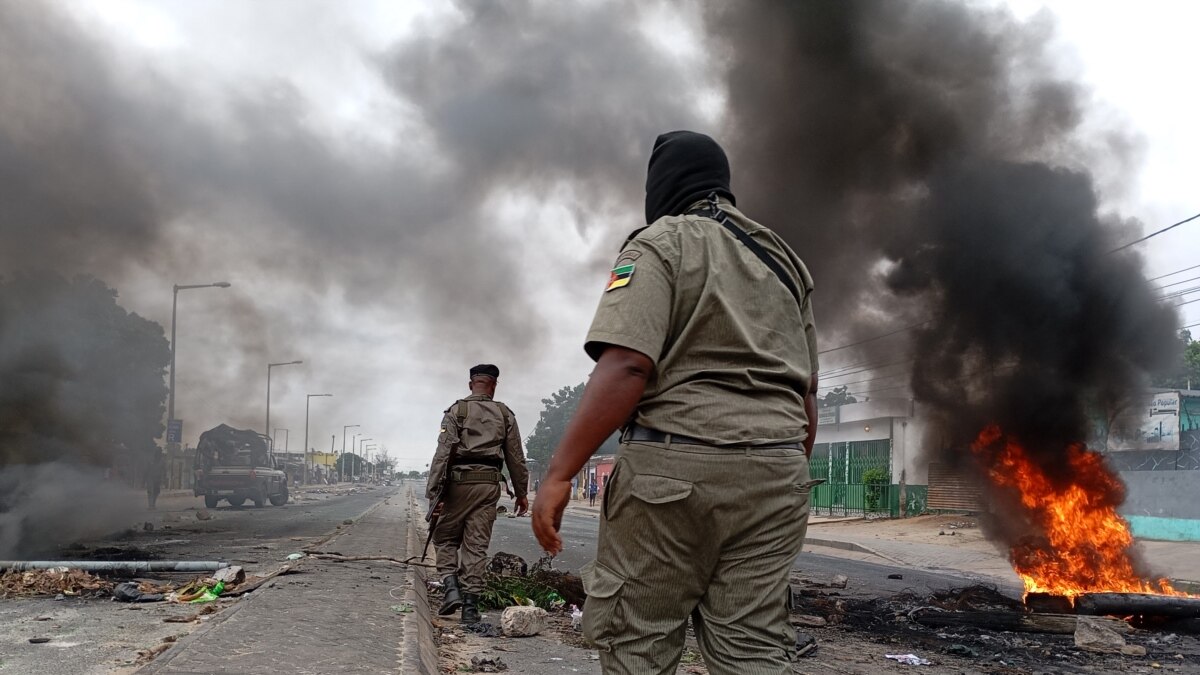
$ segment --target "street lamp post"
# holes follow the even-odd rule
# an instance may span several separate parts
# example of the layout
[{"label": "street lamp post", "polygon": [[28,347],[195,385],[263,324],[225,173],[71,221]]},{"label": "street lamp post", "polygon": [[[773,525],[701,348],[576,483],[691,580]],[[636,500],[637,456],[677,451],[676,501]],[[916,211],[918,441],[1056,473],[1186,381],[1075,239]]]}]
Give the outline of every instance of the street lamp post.
[{"label": "street lamp post", "polygon": [[356,472],[356,476],[361,477],[364,468],[363,464],[362,449],[365,442],[367,441],[374,440],[371,438],[360,438],[358,441],[358,448],[355,453],[358,457],[358,466]]},{"label": "street lamp post", "polygon": [[208,284],[173,285],[173,296],[170,345],[171,349],[171,359],[169,385],[168,410],[168,425],[175,420],[175,395],[176,389],[175,385],[176,365],[176,325],[178,292],[184,290],[206,288],[228,288],[232,285],[227,282],[217,282]]},{"label": "street lamp post", "polygon": [[288,454],[288,441],[290,437],[290,433],[289,429],[285,428],[274,428],[275,436],[281,430],[285,432],[285,455]]},{"label": "street lamp post", "polygon": [[339,483],[342,477],[342,475],[345,471],[344,463],[344,459],[346,448],[346,433],[349,428],[358,428],[361,426],[356,424],[357,425],[344,425],[343,430],[343,442],[342,446],[341,455],[343,458],[343,466],[341,467],[341,471],[339,471]]},{"label": "street lamp post", "polygon": [[[264,433],[270,433],[271,429],[270,424],[270,407],[271,375],[271,369],[275,367],[303,364],[302,360],[296,360],[291,362],[269,363],[267,365],[268,369],[267,386],[266,413],[266,421]],[[271,438],[270,444],[270,448],[273,452],[273,438]]]},{"label": "street lamp post", "polygon": [[[364,447],[364,456],[368,453],[373,449],[377,448],[379,446],[372,444]],[[375,477],[377,468],[373,462],[371,471],[368,475],[369,479]]]},{"label": "street lamp post", "polygon": [[308,484],[309,464],[308,466],[309,452],[308,441],[309,419],[309,405],[312,397],[331,397],[333,394],[307,394],[306,401],[305,436],[305,441],[304,448],[305,484]]}]

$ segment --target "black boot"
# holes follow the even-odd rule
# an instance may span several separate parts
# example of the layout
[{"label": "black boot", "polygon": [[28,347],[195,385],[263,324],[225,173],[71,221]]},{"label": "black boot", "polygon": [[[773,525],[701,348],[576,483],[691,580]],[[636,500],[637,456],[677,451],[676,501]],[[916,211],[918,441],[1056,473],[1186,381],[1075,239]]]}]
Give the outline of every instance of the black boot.
[{"label": "black boot", "polygon": [[471,593],[464,593],[461,618],[461,623],[468,624],[480,623],[481,616],[477,608],[478,595]]},{"label": "black boot", "polygon": [[458,583],[457,576],[451,575],[443,579],[444,593],[444,597],[443,602],[438,611],[439,616],[447,616],[451,615],[463,605],[462,598]]}]

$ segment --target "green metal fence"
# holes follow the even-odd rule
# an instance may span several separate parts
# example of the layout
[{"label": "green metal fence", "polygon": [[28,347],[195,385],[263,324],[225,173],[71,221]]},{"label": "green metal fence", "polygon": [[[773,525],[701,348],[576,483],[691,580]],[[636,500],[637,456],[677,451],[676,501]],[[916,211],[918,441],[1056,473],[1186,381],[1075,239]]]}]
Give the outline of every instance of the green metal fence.
[{"label": "green metal fence", "polygon": [[[900,506],[901,496],[900,486],[895,484],[847,484],[825,483],[815,487],[810,496],[810,509],[813,515],[841,517],[875,515],[894,517],[900,517],[902,513]],[[921,485],[907,485],[904,490],[905,507],[902,515],[913,516],[926,512],[927,486]]]},{"label": "green metal fence", "polygon": [[[810,507],[814,515],[841,516],[884,515],[895,517],[902,515],[900,485],[893,484],[863,483],[863,477],[874,468],[891,478],[891,440],[879,440],[835,443],[818,443],[814,447],[810,463],[811,476],[815,479],[825,479],[826,483],[814,487],[810,499]],[[927,485],[907,485],[904,491],[904,515],[916,515],[926,511]]]},{"label": "green metal fence", "polygon": [[864,473],[872,469],[880,469],[890,476],[891,472],[891,441],[887,439],[880,440],[836,443],[817,443],[814,447],[810,463],[810,468],[813,478],[825,478],[829,483],[842,484],[861,484]]}]

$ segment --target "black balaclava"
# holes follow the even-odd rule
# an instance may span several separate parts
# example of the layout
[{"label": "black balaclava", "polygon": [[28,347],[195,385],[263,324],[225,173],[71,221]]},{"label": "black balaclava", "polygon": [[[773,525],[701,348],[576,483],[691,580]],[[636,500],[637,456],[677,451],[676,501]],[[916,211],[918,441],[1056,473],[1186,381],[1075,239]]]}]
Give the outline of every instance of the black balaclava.
[{"label": "black balaclava", "polygon": [[707,197],[712,191],[734,203],[736,202],[730,188],[730,170],[727,157],[720,145],[709,136],[691,131],[674,131],[658,136],[651,154],[647,172],[645,211],[648,225],[664,216],[681,214],[689,205]]}]

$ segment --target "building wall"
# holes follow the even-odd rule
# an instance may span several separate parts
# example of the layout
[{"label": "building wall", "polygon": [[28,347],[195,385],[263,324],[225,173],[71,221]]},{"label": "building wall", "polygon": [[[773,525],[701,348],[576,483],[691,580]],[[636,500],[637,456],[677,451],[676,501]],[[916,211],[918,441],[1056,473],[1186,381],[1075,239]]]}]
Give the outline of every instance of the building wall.
[{"label": "building wall", "polygon": [[916,409],[911,399],[890,398],[874,400],[840,406],[833,415],[826,412],[827,421],[817,427],[817,443],[835,443],[878,440],[890,440],[892,444],[892,482],[919,485],[927,484],[928,468],[920,450],[926,424],[915,416]]},{"label": "building wall", "polygon": [[1127,486],[1127,497],[1120,510],[1129,522],[1135,536],[1145,538],[1190,541],[1200,541],[1200,499],[1195,498],[1200,487],[1200,470],[1153,470],[1149,471],[1123,471],[1119,474]]}]

